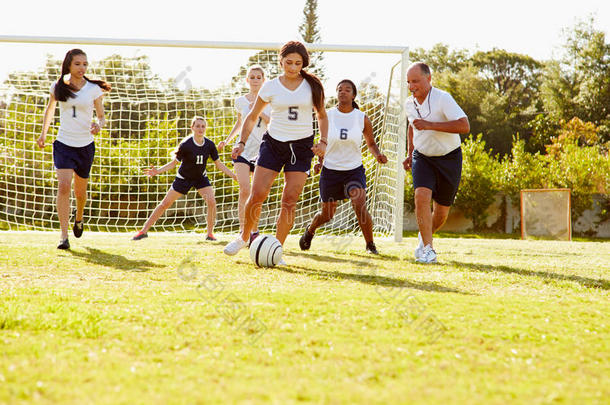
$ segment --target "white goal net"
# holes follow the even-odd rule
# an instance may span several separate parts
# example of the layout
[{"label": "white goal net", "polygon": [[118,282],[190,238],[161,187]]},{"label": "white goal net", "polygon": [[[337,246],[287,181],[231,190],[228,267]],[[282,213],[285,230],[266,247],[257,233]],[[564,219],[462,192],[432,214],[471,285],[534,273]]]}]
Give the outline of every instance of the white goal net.
[{"label": "white goal net", "polygon": [[[50,145],[41,151],[34,142],[41,132],[43,113],[49,98],[49,87],[58,79],[63,55],[71,48],[82,48],[89,56],[88,78],[106,80],[113,88],[104,98],[105,116],[108,124],[95,138],[96,154],[90,177],[85,218],[88,229],[107,231],[134,231],[141,227],[156,205],[160,203],[174,179],[176,170],[148,179],[141,170],[152,165],[159,167],[170,161],[172,152],[180,141],[190,133],[190,121],[194,115],[205,116],[208,124],[206,136],[217,144],[226,138],[236,119],[233,99],[247,92],[245,77],[247,66],[254,64],[262,65],[269,79],[278,75],[277,48],[257,48],[246,43],[236,47],[200,49],[120,46],[0,43],[4,59],[18,58],[25,53],[45,53],[47,59],[35,66],[16,68],[2,74],[0,88],[0,229],[54,229],[59,227],[55,204],[57,185]],[[377,234],[386,235],[402,232],[396,225],[401,223],[403,176],[400,172],[404,139],[404,125],[401,121],[401,99],[406,96],[401,78],[406,58],[397,52],[375,53],[356,50],[321,52],[325,60],[317,67],[326,75],[325,88],[328,108],[335,103],[335,87],[339,79],[350,78],[358,87],[357,102],[373,123],[375,139],[390,161],[385,165],[378,165],[364,145],[363,152],[368,188],[368,204]],[[186,196],[178,200],[159,220],[152,230],[204,230],[206,225],[205,201],[192,189]],[[214,188],[217,202],[216,232],[235,232],[238,228],[238,184],[208,164],[208,176]],[[319,207],[318,177],[312,171],[298,205],[293,233],[301,233]],[[279,212],[283,178],[280,174],[263,208],[260,225],[262,230],[274,228]],[[322,228],[322,232],[340,233],[358,232],[358,224],[349,202],[343,202],[333,221]],[[349,73],[349,66],[341,70],[342,63],[349,59],[369,63],[378,74],[356,76]],[[164,77],[164,66],[149,56],[149,52],[174,63],[174,74]],[[59,123],[59,108],[48,135],[47,145],[55,139]],[[220,158],[229,168],[233,169],[229,146],[221,151]],[[199,69],[203,85],[198,82],[196,66],[200,63],[207,66]],[[218,79],[210,83],[210,75],[217,75]]]},{"label": "white goal net", "polygon": [[545,238],[561,240],[571,240],[571,222],[570,189],[526,189],[521,191],[521,230],[523,239],[534,238]]}]

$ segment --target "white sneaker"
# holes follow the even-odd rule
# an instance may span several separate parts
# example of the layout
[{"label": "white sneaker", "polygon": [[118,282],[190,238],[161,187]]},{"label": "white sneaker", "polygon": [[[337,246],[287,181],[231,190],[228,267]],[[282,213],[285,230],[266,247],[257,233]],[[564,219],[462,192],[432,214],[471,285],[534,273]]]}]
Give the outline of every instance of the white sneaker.
[{"label": "white sneaker", "polygon": [[247,242],[243,241],[243,240],[240,235],[240,237],[226,245],[223,251],[226,254],[232,256],[237,254],[242,248],[246,246]]},{"label": "white sneaker", "polygon": [[430,245],[426,245],[422,250],[422,255],[418,258],[416,260],[417,263],[428,264],[433,263],[437,263],[437,255],[436,253]]},{"label": "white sneaker", "polygon": [[417,247],[414,252],[414,256],[416,260],[420,258],[423,254],[424,244],[423,245],[423,240],[421,236],[421,233],[418,232],[418,241],[419,243]]},{"label": "white sneaker", "polygon": [[287,266],[287,264],[284,259],[283,256],[278,263],[277,265],[280,266]]}]

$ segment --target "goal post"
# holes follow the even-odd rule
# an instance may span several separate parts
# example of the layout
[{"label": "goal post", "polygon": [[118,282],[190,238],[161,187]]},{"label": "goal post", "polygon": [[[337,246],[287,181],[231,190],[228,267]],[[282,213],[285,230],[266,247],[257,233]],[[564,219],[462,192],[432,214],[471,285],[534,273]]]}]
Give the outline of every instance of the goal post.
[{"label": "goal post", "polygon": [[560,189],[524,189],[520,191],[521,236],[524,240],[532,237],[547,238],[570,241],[572,232],[571,225],[571,190],[566,188]]},{"label": "goal post", "polygon": [[[7,59],[25,52],[49,53],[45,62],[36,66],[4,72],[0,86],[0,229],[56,229],[59,225],[54,204],[57,185],[50,146],[41,151],[34,142],[42,130],[42,116],[49,97],[50,86],[59,76],[62,57],[70,47],[81,47],[89,56],[88,77],[105,79],[114,88],[104,99],[107,127],[95,136],[96,153],[88,189],[89,197],[85,213],[88,228],[112,231],[133,231],[140,227],[168,190],[175,175],[174,171],[149,179],[142,174],[142,169],[151,165],[158,167],[168,162],[177,144],[190,133],[190,118],[203,114],[208,124],[206,136],[217,144],[226,138],[237,118],[233,104],[235,98],[246,93],[245,68],[253,63],[262,65],[269,80],[280,74],[276,55],[282,43],[264,43],[15,36],[0,36],[0,48]],[[385,165],[379,165],[363,145],[363,160],[367,177],[367,206],[373,218],[375,233],[401,240],[404,190],[404,171],[402,167],[406,142],[406,116],[403,109],[407,93],[406,74],[409,48],[400,47],[318,44],[306,44],[309,51],[322,53],[329,74],[325,84],[328,108],[336,103],[334,77],[353,79],[358,88],[358,103],[372,121],[375,139],[390,161]],[[185,231],[206,228],[205,202],[192,190],[175,203],[156,224],[153,230]],[[237,205],[238,185],[210,165],[207,172],[215,191],[217,206],[216,232],[234,232],[238,228]],[[168,60],[205,60],[205,65],[221,71],[217,83],[201,85],[189,76],[192,66],[173,67],[180,72],[171,79],[163,78],[153,67],[147,53],[163,52]],[[308,179],[298,204],[293,233],[301,233],[319,207],[318,175],[312,174]],[[332,234],[359,232],[358,222],[348,201],[339,205],[335,218],[319,231]],[[261,215],[261,229],[272,229],[279,213],[283,176],[277,177]],[[350,68],[342,66],[348,60],[365,61],[378,73],[350,75]],[[220,159],[231,169],[230,144],[220,152]],[[50,129],[48,140],[53,142],[59,126],[58,111]]]}]

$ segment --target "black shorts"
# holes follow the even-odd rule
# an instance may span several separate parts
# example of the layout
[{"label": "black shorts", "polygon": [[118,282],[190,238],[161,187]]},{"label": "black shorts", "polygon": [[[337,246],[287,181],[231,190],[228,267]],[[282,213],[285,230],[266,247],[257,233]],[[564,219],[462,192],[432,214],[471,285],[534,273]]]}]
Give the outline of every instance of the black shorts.
[{"label": "black shorts", "polygon": [[73,169],[78,176],[82,178],[89,178],[89,176],[95,153],[95,146],[93,142],[83,147],[75,147],[69,146],[57,140],[53,141],[53,158],[55,169]]},{"label": "black shorts", "polygon": [[360,167],[350,170],[334,170],[323,167],[321,173],[319,182],[320,196],[322,202],[338,201],[350,198],[349,195],[349,191],[356,188],[366,190],[366,177],[364,167],[361,165]]},{"label": "black shorts", "polygon": [[256,165],[278,172],[283,168],[285,172],[295,171],[304,172],[308,174],[311,168],[311,164],[314,154],[311,149],[313,145],[314,136],[312,136],[294,141],[286,142],[279,141],[273,138],[266,132],[263,136],[259,152],[259,156]]},{"label": "black shorts", "polygon": [[190,190],[193,186],[197,190],[207,187],[211,186],[211,185],[207,176],[202,176],[204,177],[195,180],[176,177],[173,182],[171,187],[177,192],[186,195]]},{"label": "black shorts", "polygon": [[424,155],[415,150],[412,156],[412,171],[414,188],[423,187],[429,188],[432,192],[432,198],[439,204],[445,206],[452,206],[457,192],[461,177],[462,163],[462,154],[461,147],[459,147],[443,156],[431,157]]},{"label": "black shorts", "polygon": [[250,172],[253,172],[255,168],[255,161],[249,161],[240,155],[237,159],[233,159],[231,160],[235,163],[242,163],[247,164],[250,168]]}]

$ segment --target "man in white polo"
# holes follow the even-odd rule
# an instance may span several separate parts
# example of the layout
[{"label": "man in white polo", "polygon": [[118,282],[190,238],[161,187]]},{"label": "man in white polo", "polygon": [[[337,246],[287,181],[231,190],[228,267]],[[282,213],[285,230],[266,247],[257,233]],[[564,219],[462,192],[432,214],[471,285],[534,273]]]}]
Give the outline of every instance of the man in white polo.
[{"label": "man in white polo", "polygon": [[[424,63],[418,62],[411,65],[407,72],[407,79],[411,96],[407,99],[406,109],[409,122],[407,156],[403,164],[405,170],[411,169],[415,194],[415,211],[419,229],[419,244],[415,252],[416,261],[420,263],[436,263],[437,257],[433,247],[433,233],[441,227],[445,222],[456,195],[461,176],[462,158],[460,134],[468,133],[470,129],[468,118],[449,93],[432,87],[430,68]],[[430,202],[434,201],[432,210]]]}]

